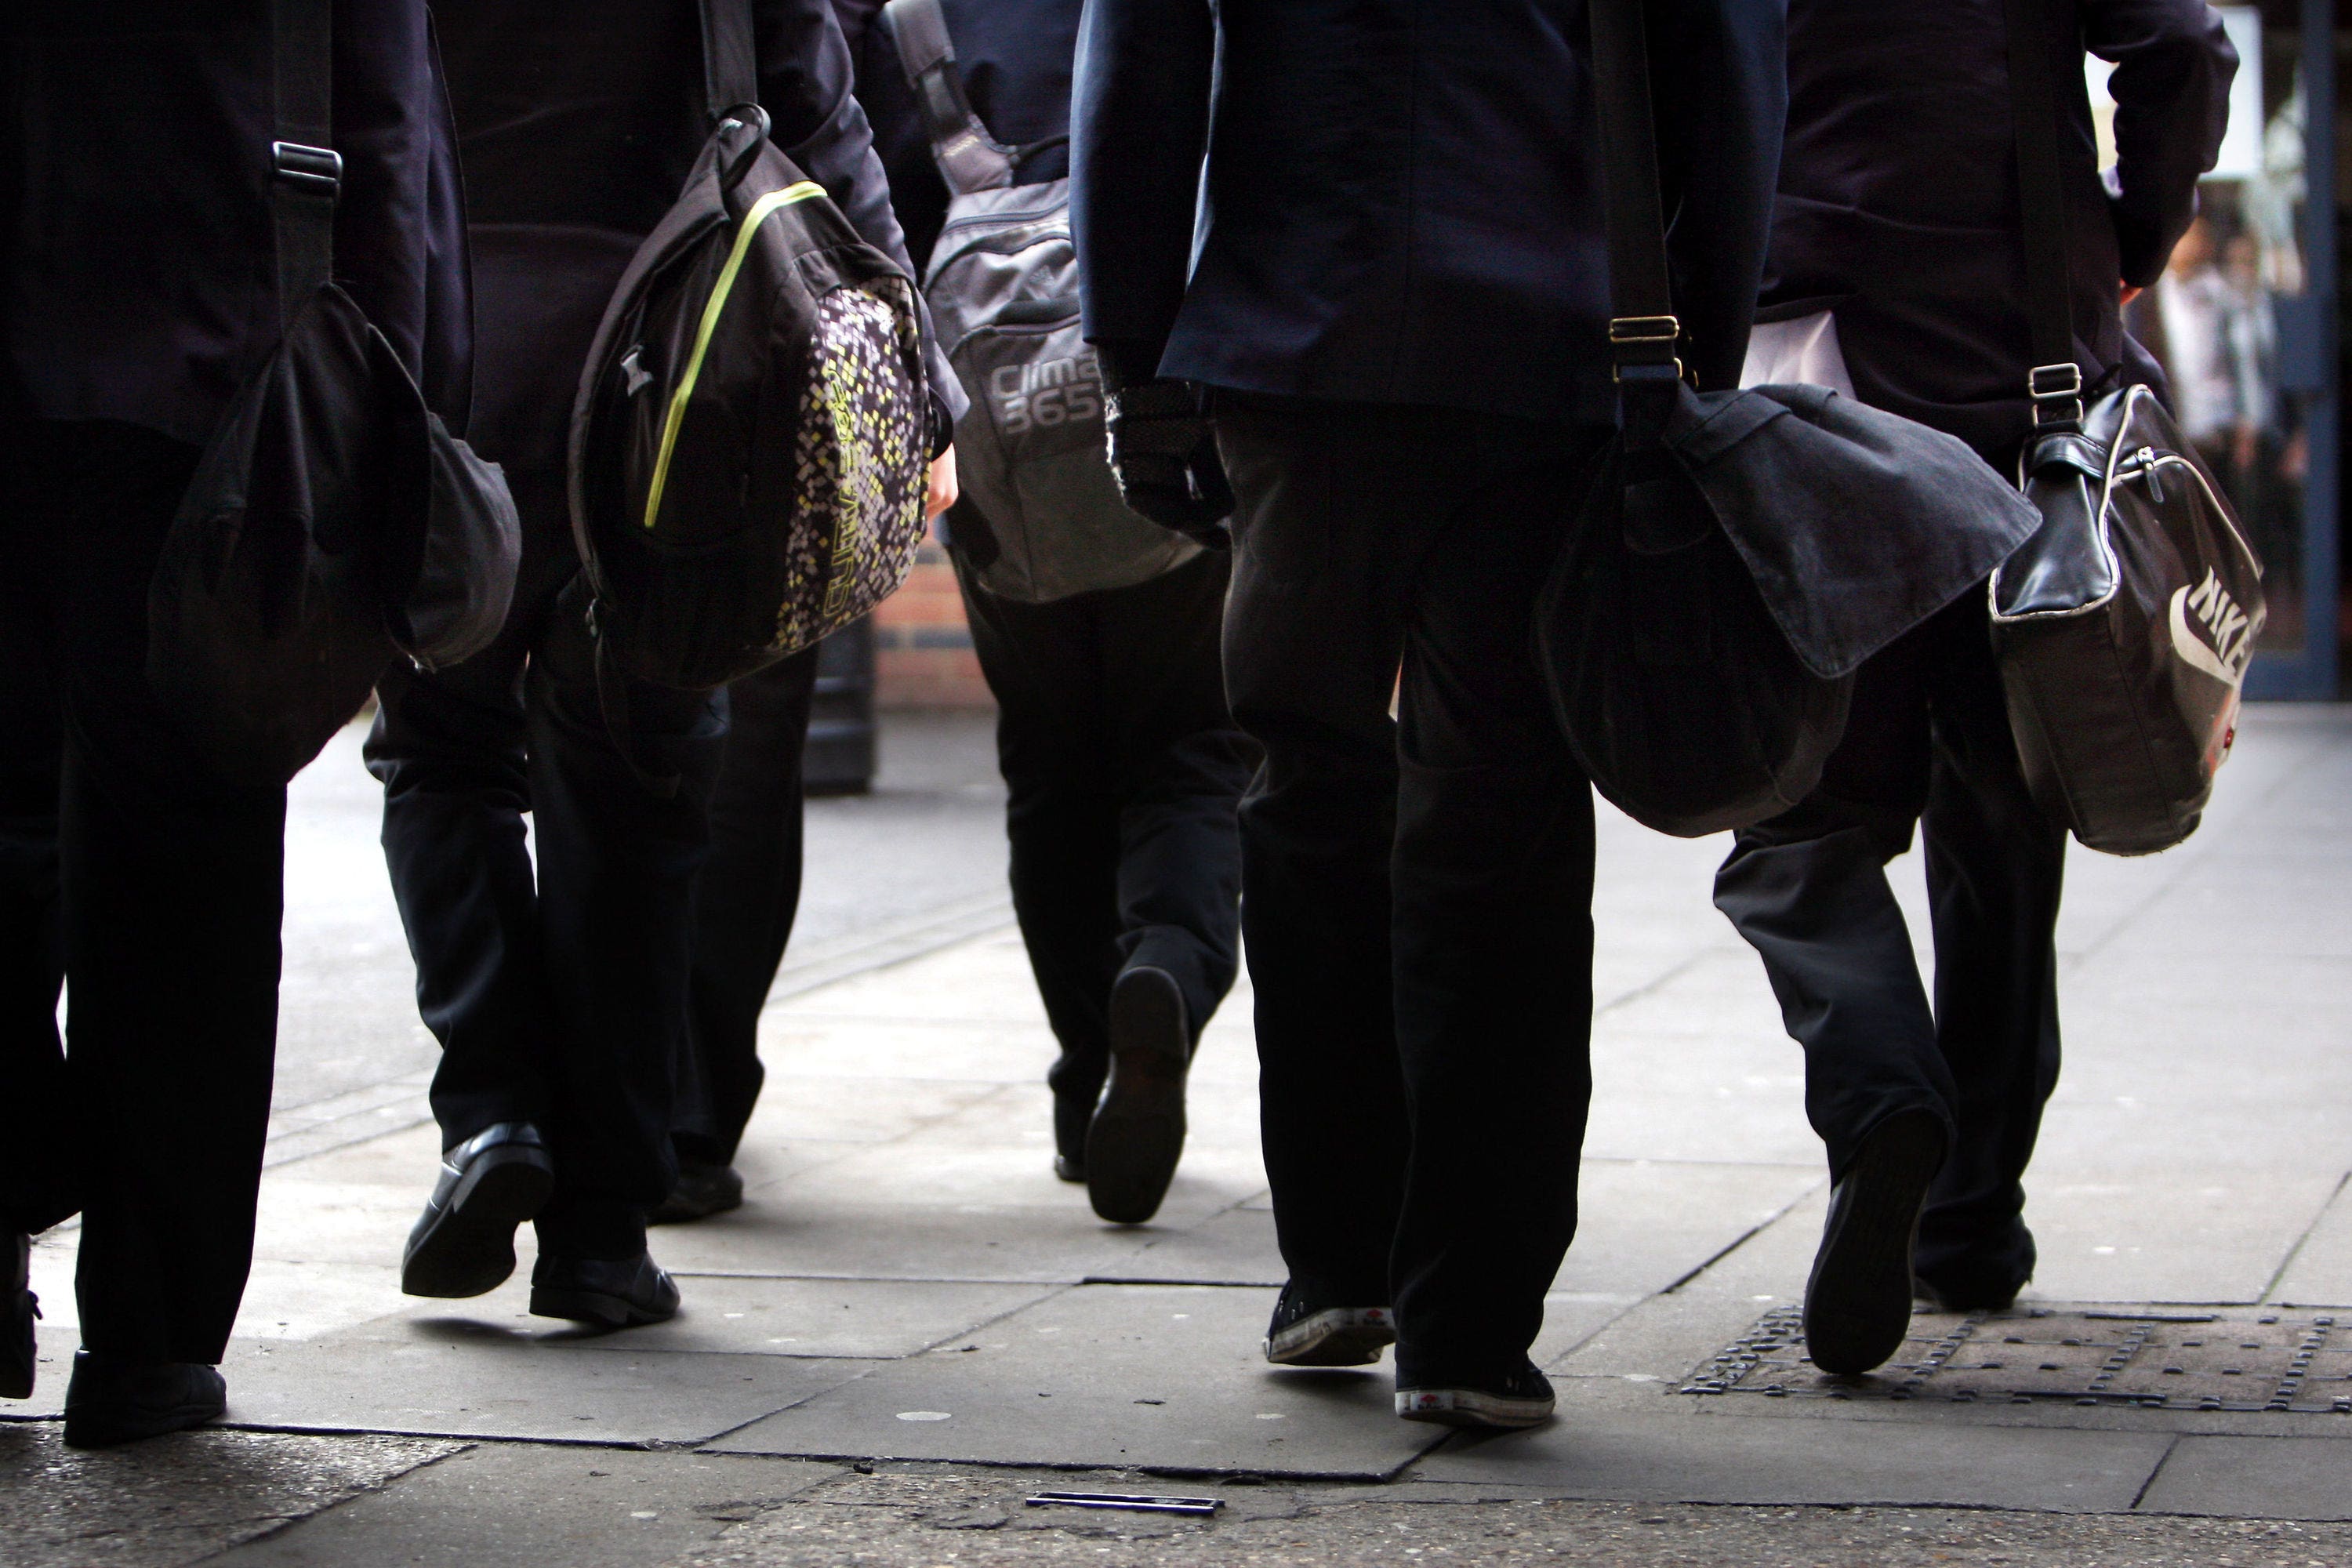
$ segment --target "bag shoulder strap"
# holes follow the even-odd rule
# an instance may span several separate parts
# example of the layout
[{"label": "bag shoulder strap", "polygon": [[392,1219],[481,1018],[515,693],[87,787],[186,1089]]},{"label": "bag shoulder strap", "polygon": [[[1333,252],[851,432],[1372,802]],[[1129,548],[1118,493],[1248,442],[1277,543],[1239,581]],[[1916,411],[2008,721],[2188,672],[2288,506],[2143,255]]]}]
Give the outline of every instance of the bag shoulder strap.
[{"label": "bag shoulder strap", "polygon": [[2005,0],[2013,138],[2026,268],[2027,300],[2032,361],[2027,382],[2036,432],[2079,428],[2084,416],[2082,371],[2075,359],[2063,171],[2060,155],[2063,128],[2051,49],[2042,16],[2047,0]]},{"label": "bag shoulder strap", "polygon": [[904,74],[923,114],[934,157],[945,184],[956,195],[1013,185],[1022,151],[996,142],[970,103],[961,79],[940,0],[888,0],[881,15],[890,28]]},{"label": "bag shoulder strap", "polygon": [[759,94],[753,18],[750,0],[698,0],[698,8],[702,41],[706,109],[715,126],[731,107],[758,103]]},{"label": "bag shoulder strap", "polygon": [[1652,445],[1670,409],[1683,370],[1676,352],[1682,328],[1674,310],[1647,51],[1643,0],[1592,0],[1590,6],[1605,219],[1611,269],[1612,315],[1609,326],[1611,354],[1630,445]]},{"label": "bag shoulder strap", "polygon": [[273,80],[272,215],[280,331],[284,332],[332,273],[333,216],[342,173],[342,159],[330,145],[332,134],[331,0],[273,0],[271,10]]}]

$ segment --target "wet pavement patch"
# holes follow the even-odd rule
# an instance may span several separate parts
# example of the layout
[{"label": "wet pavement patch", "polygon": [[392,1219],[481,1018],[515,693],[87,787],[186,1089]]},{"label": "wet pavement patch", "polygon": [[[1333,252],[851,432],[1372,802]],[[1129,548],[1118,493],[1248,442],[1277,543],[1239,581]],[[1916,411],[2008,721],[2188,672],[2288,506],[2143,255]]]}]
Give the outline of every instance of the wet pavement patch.
[{"label": "wet pavement patch", "polygon": [[1696,1395],[1757,1394],[1773,1398],[2069,1405],[2113,1408],[2352,1415],[2352,1312],[2095,1306],[2039,1308],[1995,1315],[1916,1312],[1901,1352],[1874,1373],[1854,1379],[1819,1373],[1805,1354],[1800,1308],[1777,1308],[1685,1379],[1677,1392]]}]

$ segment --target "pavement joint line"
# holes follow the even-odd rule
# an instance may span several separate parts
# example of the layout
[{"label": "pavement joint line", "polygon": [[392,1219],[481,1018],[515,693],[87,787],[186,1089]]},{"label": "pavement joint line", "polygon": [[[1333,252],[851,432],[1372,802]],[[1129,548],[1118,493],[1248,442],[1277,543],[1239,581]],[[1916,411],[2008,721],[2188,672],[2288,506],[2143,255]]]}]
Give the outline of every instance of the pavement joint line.
[{"label": "pavement joint line", "polygon": [[2329,1213],[2343,1197],[2348,1185],[2352,1185],[2352,1171],[2347,1171],[2329,1194],[2317,1207],[2309,1224],[2300,1232],[2263,1289],[2260,1300],[2260,1304],[2273,1304],[2273,1298],[2308,1244],[2313,1235],[2326,1219]]},{"label": "pavement joint line", "polygon": [[1739,1248],[1784,1219],[1797,1208],[1807,1202],[1829,1182],[1823,1175],[1795,1198],[1735,1238],[1721,1248],[1657,1292],[1661,1297],[1677,1294],[1685,1287],[1726,1259]]}]

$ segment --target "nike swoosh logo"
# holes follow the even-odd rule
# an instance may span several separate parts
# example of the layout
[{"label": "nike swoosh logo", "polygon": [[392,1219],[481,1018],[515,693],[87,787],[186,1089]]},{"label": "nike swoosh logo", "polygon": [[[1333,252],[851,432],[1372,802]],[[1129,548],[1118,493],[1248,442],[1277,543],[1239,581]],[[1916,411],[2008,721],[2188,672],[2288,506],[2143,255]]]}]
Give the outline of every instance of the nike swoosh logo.
[{"label": "nike swoosh logo", "polygon": [[2242,679],[2242,670],[2231,668],[2191,630],[2187,618],[2185,604],[2190,590],[2183,585],[2171,596],[2169,615],[2170,635],[2174,651],[2188,665],[2233,689],[2237,688]]}]

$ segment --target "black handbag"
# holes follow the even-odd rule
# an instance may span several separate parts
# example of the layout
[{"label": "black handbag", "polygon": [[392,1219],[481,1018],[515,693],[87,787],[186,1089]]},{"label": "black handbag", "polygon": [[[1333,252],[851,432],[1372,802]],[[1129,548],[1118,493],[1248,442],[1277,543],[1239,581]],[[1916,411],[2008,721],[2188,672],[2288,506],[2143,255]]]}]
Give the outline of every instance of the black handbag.
[{"label": "black handbag", "polygon": [[331,278],[333,216],[342,160],[331,148],[331,0],[276,0],[271,15],[278,109],[272,200],[280,336],[258,368],[246,379],[203,455],[171,527],[150,589],[147,677],[212,774],[245,785],[284,784],[360,708],[386,663],[404,653],[426,669],[461,661],[496,637],[511,600],[520,552],[520,524],[501,472],[446,429],[383,334]]},{"label": "black handbag", "polygon": [[2150,388],[2123,385],[2087,401],[2074,351],[2056,92],[2037,0],[2008,0],[2011,74],[2034,366],[2027,377],[2034,423],[2020,458],[2019,482],[2042,519],[2038,531],[1991,578],[1991,632],[2023,773],[2039,804],[2087,847],[2126,856],[2162,851],[2193,833],[2233,739],[2244,670],[2265,616],[2262,567],[2217,484]]},{"label": "black handbag", "polygon": [[1641,0],[1592,0],[1591,16],[1614,311],[1610,331],[1622,426],[1585,482],[1566,542],[1538,604],[1538,652],[1571,750],[1601,794],[1638,821],[1673,835],[1695,837],[1766,820],[1811,794],[1844,727],[1855,668],[1867,658],[1973,587],[2036,526],[2032,507],[1960,440],[1812,385],[1785,385],[1699,394],[1684,382],[1671,295]]},{"label": "black handbag", "polygon": [[826,195],[767,139],[768,117],[757,105],[751,12],[746,0],[704,0],[705,95],[714,128],[673,206],[636,251],[607,306],[582,374],[573,407],[567,467],[572,522],[590,589],[602,695],[616,735],[625,689],[609,669],[677,689],[713,689],[796,652],[871,609],[902,583],[923,540],[932,409],[914,285],[901,268],[858,235]]}]

